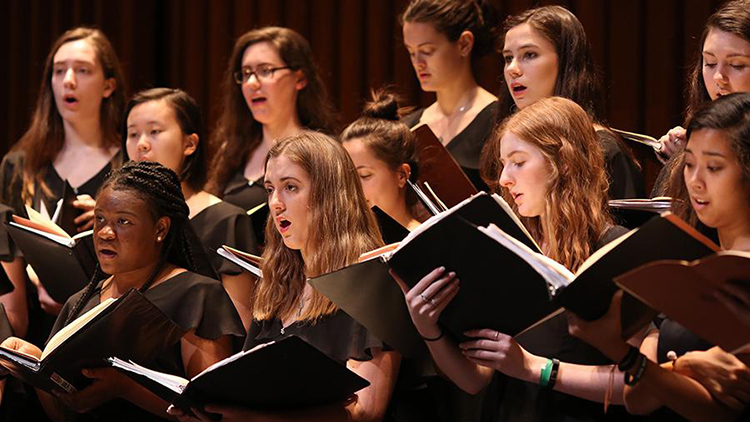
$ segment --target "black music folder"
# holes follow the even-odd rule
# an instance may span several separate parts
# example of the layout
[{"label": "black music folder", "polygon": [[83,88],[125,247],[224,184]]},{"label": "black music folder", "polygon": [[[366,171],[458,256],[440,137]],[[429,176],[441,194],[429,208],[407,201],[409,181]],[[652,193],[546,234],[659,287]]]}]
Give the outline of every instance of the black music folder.
[{"label": "black music folder", "polygon": [[255,409],[288,409],[342,402],[358,391],[368,386],[369,382],[298,337],[292,336],[276,342],[272,342],[229,357],[213,365],[190,380],[148,369],[117,358],[108,359],[112,366],[166,401],[191,414],[191,408],[201,409],[207,404],[237,405]]},{"label": "black music folder", "polygon": [[72,295],[84,287],[93,275],[97,260],[93,244],[92,230],[79,233],[72,237],[63,231],[53,229],[37,221],[22,218],[14,215],[11,222],[6,223],[9,234],[38,276],[41,283],[56,302],[63,303]]},{"label": "black music folder", "polygon": [[62,329],[51,338],[44,349],[41,359],[16,351],[0,347],[0,365],[4,366],[12,375],[37,388],[50,392],[54,389],[73,392],[90,384],[91,380],[81,374],[81,369],[106,366],[106,358],[114,355],[144,363],[152,361],[164,350],[174,344],[184,335],[184,331],[141,293],[134,289],[118,299],[109,299],[85,313]]},{"label": "black music folder", "polygon": [[408,229],[403,226],[377,206],[373,206],[372,209],[380,228],[384,243],[389,244],[399,242],[405,238],[409,233]]}]

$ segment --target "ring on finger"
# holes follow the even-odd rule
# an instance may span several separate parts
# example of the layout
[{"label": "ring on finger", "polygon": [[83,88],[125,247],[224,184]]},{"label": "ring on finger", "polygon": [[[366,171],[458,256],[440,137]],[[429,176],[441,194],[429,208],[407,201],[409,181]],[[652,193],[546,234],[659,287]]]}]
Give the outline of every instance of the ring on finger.
[{"label": "ring on finger", "polygon": [[496,331],[494,337],[494,341],[497,341],[500,333],[498,332],[500,331]]},{"label": "ring on finger", "polygon": [[435,302],[434,298],[429,298],[429,302],[433,307],[436,306],[436,302]]},{"label": "ring on finger", "polygon": [[430,298],[426,297],[426,296],[423,291],[421,294],[420,292],[420,296],[424,302],[435,302]]}]

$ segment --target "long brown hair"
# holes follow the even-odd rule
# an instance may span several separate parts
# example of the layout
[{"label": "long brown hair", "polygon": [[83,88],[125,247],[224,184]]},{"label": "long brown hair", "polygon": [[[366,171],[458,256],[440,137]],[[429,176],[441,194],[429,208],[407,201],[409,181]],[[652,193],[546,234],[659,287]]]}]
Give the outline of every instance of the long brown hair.
[{"label": "long brown hair", "polygon": [[[258,320],[279,318],[290,313],[298,306],[307,278],[334,271],[356,262],[361,254],[381,246],[383,242],[374,216],[367,205],[355,166],[345,149],[337,142],[325,135],[310,131],[306,131],[299,134],[278,140],[270,150],[266,162],[282,155],[301,167],[310,177],[310,187],[307,223],[310,228],[305,250],[311,253],[304,262],[300,251],[291,249],[285,246],[272,218],[267,219],[266,230],[266,244],[263,254],[263,278],[257,283],[252,316]],[[309,299],[310,304],[299,319],[313,320],[336,311],[337,307],[315,290]]]},{"label": "long brown hair", "polygon": [[685,120],[688,121],[703,103],[711,101],[703,77],[703,61],[702,50],[709,32],[714,29],[736,35],[750,42],[750,0],[733,0],[728,2],[708,18],[699,42],[697,54],[689,78],[689,85],[687,89],[688,97],[688,104],[686,110]]},{"label": "long brown hair", "polygon": [[297,96],[296,110],[301,125],[308,129],[329,133],[336,131],[336,116],[314,60],[311,47],[305,38],[291,29],[279,27],[266,27],[247,32],[236,41],[223,78],[223,110],[211,140],[216,145],[211,149],[216,152],[212,163],[208,189],[220,196],[231,176],[247,163],[251,153],[262,143],[262,124],[255,120],[244,98],[241,86],[234,81],[233,73],[241,69],[242,58],[245,51],[251,45],[267,41],[275,48],[284,64],[295,70],[301,70],[305,77],[307,83]]},{"label": "long brown hair", "polygon": [[95,50],[97,59],[103,70],[105,79],[115,79],[115,89],[108,98],[103,98],[100,109],[100,125],[104,147],[118,147],[120,143],[119,131],[125,103],[125,83],[118,58],[109,40],[99,29],[79,27],[67,31],[55,41],[46,59],[39,92],[29,128],[13,148],[14,151],[23,151],[25,155],[23,174],[23,186],[21,196],[24,202],[30,201],[34,194],[34,184],[46,189],[43,179],[46,166],[52,163],[63,147],[65,136],[63,123],[55,102],[51,82],[54,57],[61,46],[67,43],[80,40],[87,40]]},{"label": "long brown hair", "polygon": [[593,251],[596,244],[612,222],[608,209],[607,191],[608,184],[602,151],[591,121],[586,112],[573,101],[559,97],[550,97],[536,102],[520,110],[501,124],[487,143],[483,152],[482,174],[485,181],[495,192],[500,192],[517,213],[517,207],[507,189],[502,189],[499,182],[503,167],[500,157],[500,149],[503,135],[510,132],[539,149],[546,160],[550,170],[548,178],[547,198],[543,217],[520,218],[537,242],[541,244],[546,255],[575,271]]},{"label": "long brown hair", "polygon": [[[503,24],[503,30],[500,39],[500,47],[504,46],[506,33],[514,27],[527,23],[554,46],[558,59],[558,72],[553,95],[570,99],[584,108],[594,122],[604,124],[604,99],[599,78],[596,72],[590,47],[583,26],[573,13],[561,6],[544,6],[524,11],[520,14],[508,16]],[[504,79],[499,94],[499,107],[498,120],[507,117],[515,107],[515,103],[507,88]]]}]

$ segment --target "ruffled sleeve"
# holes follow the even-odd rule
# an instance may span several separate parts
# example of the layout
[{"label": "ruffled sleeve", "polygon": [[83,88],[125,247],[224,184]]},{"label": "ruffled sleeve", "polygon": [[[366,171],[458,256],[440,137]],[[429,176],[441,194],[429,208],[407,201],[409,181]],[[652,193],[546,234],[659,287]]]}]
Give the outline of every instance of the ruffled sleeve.
[{"label": "ruffled sleeve", "polygon": [[184,272],[146,291],[146,296],[178,325],[186,331],[195,330],[195,334],[200,337],[213,340],[225,335],[243,337],[245,333],[241,320],[230,298],[222,286],[218,281],[190,272]]},{"label": "ruffled sleeve", "polygon": [[0,260],[5,261],[12,261],[16,256],[23,256],[10,238],[4,223],[10,220],[11,214],[25,215],[23,208],[23,202],[21,198],[23,159],[25,154],[18,152],[11,152],[4,157],[0,166]]}]

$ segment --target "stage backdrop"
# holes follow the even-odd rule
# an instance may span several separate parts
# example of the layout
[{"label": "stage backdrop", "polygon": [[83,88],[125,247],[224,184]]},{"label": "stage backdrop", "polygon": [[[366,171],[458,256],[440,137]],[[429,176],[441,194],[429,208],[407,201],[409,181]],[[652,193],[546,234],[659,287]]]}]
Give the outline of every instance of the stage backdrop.
[{"label": "stage backdrop", "polygon": [[[0,153],[7,151],[26,129],[38,89],[45,57],[54,39],[67,29],[79,25],[91,25],[101,28],[110,38],[122,61],[128,85],[127,93],[158,86],[179,87],[190,93],[201,104],[210,129],[219,114],[221,80],[234,39],[248,30],[268,25],[282,25],[295,29],[309,40],[334,103],[346,124],[356,118],[370,89],[393,83],[412,105],[425,106],[434,100],[434,95],[421,92],[402,42],[401,31],[397,18],[407,4],[406,0],[97,0],[5,0],[0,3],[0,54],[5,64],[0,67]],[[579,0],[559,1],[495,0],[501,17],[541,4],[563,4],[578,16],[585,27],[608,93],[608,120],[613,127],[646,133],[658,137],[682,121],[686,73],[698,51],[696,45],[706,19],[721,3],[716,0]],[[500,88],[502,65],[499,55],[495,54],[484,59],[477,70],[481,84],[495,93]],[[659,169],[647,154],[636,152],[642,159],[647,178],[652,179]]]}]

